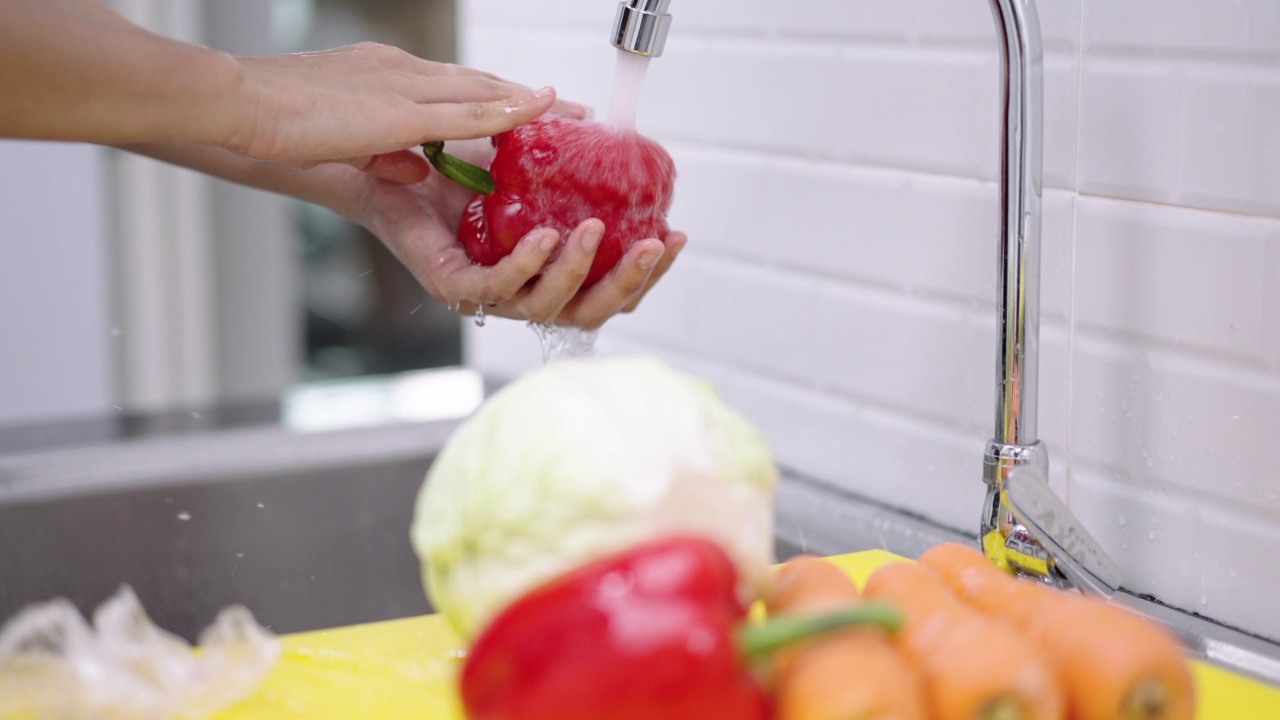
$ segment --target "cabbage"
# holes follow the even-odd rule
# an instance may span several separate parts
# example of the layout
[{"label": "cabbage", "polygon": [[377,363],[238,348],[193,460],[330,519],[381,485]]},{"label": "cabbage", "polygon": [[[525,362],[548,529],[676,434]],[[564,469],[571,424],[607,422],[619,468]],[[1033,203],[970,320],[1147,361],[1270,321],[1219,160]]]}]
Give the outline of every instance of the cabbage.
[{"label": "cabbage", "polygon": [[772,506],[777,470],[765,441],[747,421],[724,404],[711,386],[650,357],[565,360],[536,369],[494,395],[457,429],[431,467],[417,501],[411,538],[421,562],[427,595],[464,638],[472,637],[506,604],[545,581],[586,561],[658,535],[679,531],[700,533],[718,542],[736,562],[743,601],[751,600],[763,585],[773,561]]}]

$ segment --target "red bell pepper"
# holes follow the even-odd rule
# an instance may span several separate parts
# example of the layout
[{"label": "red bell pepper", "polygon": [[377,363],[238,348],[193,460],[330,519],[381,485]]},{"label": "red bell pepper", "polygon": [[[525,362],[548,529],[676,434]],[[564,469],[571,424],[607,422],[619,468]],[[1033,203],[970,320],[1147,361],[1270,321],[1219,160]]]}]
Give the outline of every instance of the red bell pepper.
[{"label": "red bell pepper", "polygon": [[621,130],[602,123],[548,115],[492,138],[496,152],[487,178],[482,170],[441,153],[442,143],[424,145],[428,157],[444,175],[479,193],[468,205],[461,220],[458,238],[471,259],[480,265],[493,265],[512,252],[521,238],[537,227],[553,227],[565,239],[579,223],[594,217],[604,222],[605,231],[583,286],[590,286],[610,271],[636,241],[652,238],[664,240],[668,233],[666,214],[672,201],[675,172],[673,160],[659,144],[632,131]]},{"label": "red bell pepper", "polygon": [[771,711],[768,698],[751,673],[750,658],[796,639],[857,622],[874,622],[891,627],[898,621],[892,609],[870,605],[818,618],[800,618],[758,627],[745,625],[746,609],[736,595],[737,577],[731,559],[714,543],[697,537],[673,537],[649,542],[581,567],[532,591],[506,608],[486,627],[471,649],[461,677],[462,700],[470,720],[767,720]]}]

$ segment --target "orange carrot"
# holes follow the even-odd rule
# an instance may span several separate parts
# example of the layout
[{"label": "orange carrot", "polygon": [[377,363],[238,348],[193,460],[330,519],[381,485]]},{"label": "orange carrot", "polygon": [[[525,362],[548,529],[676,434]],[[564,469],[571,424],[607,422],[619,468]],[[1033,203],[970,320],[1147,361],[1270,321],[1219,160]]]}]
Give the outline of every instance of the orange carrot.
[{"label": "orange carrot", "polygon": [[961,601],[933,569],[913,563],[896,563],[879,568],[870,578],[864,590],[867,597],[893,603],[904,613],[905,623],[897,636],[897,643],[923,674],[928,706],[933,720],[1061,720],[1064,716],[1064,701],[1061,686],[1051,666],[1029,641],[1004,624],[993,621]]},{"label": "orange carrot", "polygon": [[859,600],[859,593],[849,576],[832,563],[812,555],[794,557],[779,568],[775,574],[766,599],[766,608],[769,612],[814,611],[846,606]]},{"label": "orange carrot", "polygon": [[951,543],[933,547],[920,558],[922,563],[936,570],[961,597],[989,616],[1006,619],[1044,649],[1057,668],[1065,684],[1071,716],[1074,720],[1190,720],[1194,713],[1194,681],[1178,640],[1160,627],[1124,609],[1107,602],[1053,589],[1032,581],[1018,579],[993,566],[978,549]]},{"label": "orange carrot", "polygon": [[[776,720],[925,720],[922,685],[918,673],[894,646],[887,633],[875,627],[859,627],[821,638],[807,645],[780,654],[774,661]],[[861,601],[856,587],[844,572],[827,561],[812,557],[801,557],[788,562],[777,573],[765,606],[771,614],[811,612],[851,606]]]}]

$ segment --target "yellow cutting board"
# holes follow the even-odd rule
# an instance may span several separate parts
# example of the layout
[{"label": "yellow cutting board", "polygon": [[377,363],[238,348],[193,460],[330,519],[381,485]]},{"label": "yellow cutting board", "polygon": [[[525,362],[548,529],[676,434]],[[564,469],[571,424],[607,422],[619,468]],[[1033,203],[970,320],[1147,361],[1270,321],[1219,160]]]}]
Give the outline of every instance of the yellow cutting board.
[{"label": "yellow cutting board", "polygon": [[[339,720],[378,719],[464,720],[455,691],[455,677],[460,667],[460,641],[440,615],[422,617],[285,636],[283,658],[255,695],[215,717],[219,720],[261,720],[297,717]],[[1199,699],[1198,720],[1280,720],[1280,689],[1244,678],[1203,663],[1194,664]],[[907,560],[883,551],[867,551],[831,558],[861,585],[872,572],[885,563]]]}]

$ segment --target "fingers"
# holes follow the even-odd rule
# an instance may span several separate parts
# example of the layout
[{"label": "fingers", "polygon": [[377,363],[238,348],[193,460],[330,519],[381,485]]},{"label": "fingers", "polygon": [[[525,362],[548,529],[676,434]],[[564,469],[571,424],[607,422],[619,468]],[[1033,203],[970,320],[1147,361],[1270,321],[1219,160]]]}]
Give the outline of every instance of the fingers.
[{"label": "fingers", "polygon": [[437,103],[420,105],[419,121],[422,128],[429,129],[430,140],[455,140],[479,138],[493,136],[529,122],[546,112],[555,102],[555,91],[550,88],[544,88],[534,93],[520,93],[504,99],[485,102]]},{"label": "fingers", "polygon": [[548,112],[551,114],[574,119],[585,120],[593,118],[594,113],[590,107],[571,101],[557,99],[556,101]]},{"label": "fingers", "polygon": [[[427,63],[432,66],[421,73],[434,78],[433,89],[421,102],[460,101],[487,101],[498,100],[518,94],[516,90],[532,94],[532,89],[488,73],[456,65],[442,65],[438,63]],[[593,114],[591,109],[582,104],[558,98],[549,110],[552,114],[577,119],[589,119]],[[454,90],[452,101],[446,93],[449,88]],[[442,72],[441,67],[452,68]]]},{"label": "fingers", "polygon": [[611,273],[568,305],[558,321],[562,324],[572,324],[588,329],[594,329],[625,308],[637,294],[643,291],[649,278],[664,254],[664,244],[656,239],[648,239],[635,243]]},{"label": "fingers", "polygon": [[604,224],[596,219],[590,219],[578,225],[571,234],[555,261],[547,268],[525,297],[520,299],[519,308],[522,316],[526,319],[538,322],[552,322],[559,316],[562,310],[576,295],[589,272],[604,231]]},{"label": "fingers", "polygon": [[446,278],[442,285],[442,290],[450,299],[490,306],[504,303],[515,297],[529,281],[541,271],[550,255],[560,241],[559,233],[551,229],[541,228],[532,231],[519,242],[513,252],[491,267],[483,267],[472,265],[459,269],[453,278]]},{"label": "fingers", "polygon": [[419,103],[450,103],[495,102],[517,97],[530,97],[535,92],[523,86],[478,75],[437,76],[429,77],[408,73],[400,76],[398,85],[403,93]]},{"label": "fingers", "polygon": [[665,250],[658,263],[650,274],[644,286],[623,308],[621,312],[626,313],[634,312],[647,294],[666,273],[673,264],[687,243],[687,236],[681,232],[672,232],[667,237],[664,244]]}]

